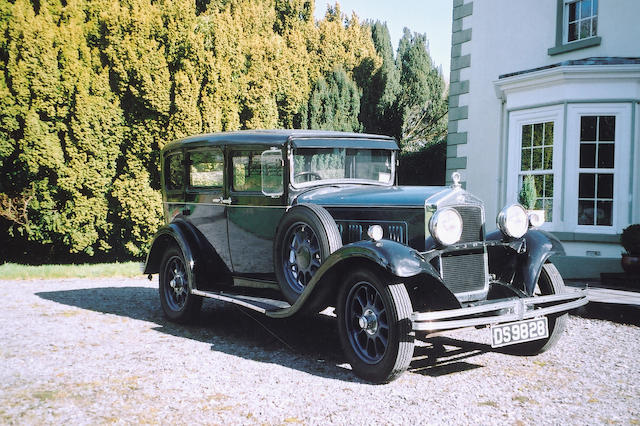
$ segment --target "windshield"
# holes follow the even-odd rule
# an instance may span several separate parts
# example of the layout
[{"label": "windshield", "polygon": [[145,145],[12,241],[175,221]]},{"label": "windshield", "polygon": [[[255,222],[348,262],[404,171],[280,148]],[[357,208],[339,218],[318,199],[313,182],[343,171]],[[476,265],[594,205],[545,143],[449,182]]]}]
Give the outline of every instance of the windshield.
[{"label": "windshield", "polygon": [[299,148],[294,150],[293,157],[293,171],[292,181],[295,186],[303,186],[307,184],[316,184],[320,181],[362,181],[389,184],[393,183],[393,151],[381,149],[349,148]]}]

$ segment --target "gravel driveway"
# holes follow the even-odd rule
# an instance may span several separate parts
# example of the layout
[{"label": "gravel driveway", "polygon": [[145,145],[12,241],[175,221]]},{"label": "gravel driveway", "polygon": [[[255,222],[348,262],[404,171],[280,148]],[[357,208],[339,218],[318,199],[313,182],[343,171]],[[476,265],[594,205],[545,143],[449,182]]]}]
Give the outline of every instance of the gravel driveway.
[{"label": "gravel driveway", "polygon": [[323,315],[301,320],[269,320],[230,305],[206,300],[198,324],[186,327],[168,323],[162,316],[157,293],[157,283],[139,279],[0,281],[5,306],[0,312],[0,424],[203,423],[238,424],[331,423],[370,424],[378,423],[481,424],[640,424],[640,327],[619,322],[571,316],[567,330],[556,349],[536,357],[522,358],[491,352],[487,329],[452,333],[417,347],[410,371],[391,384],[379,386],[362,383],[351,374],[341,355],[334,317]]}]

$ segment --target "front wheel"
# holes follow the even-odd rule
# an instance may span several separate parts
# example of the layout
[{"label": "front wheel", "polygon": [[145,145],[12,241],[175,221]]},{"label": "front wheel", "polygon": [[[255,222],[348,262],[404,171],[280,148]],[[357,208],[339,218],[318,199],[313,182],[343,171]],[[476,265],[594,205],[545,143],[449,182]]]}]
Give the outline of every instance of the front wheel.
[{"label": "front wheel", "polygon": [[[550,349],[556,345],[565,328],[568,313],[547,315],[549,331],[549,337],[542,339],[504,347],[502,351],[509,354],[523,356],[537,355]],[[566,292],[564,282],[556,267],[550,263],[545,263],[542,268],[534,293],[534,297],[539,296],[557,294]]]},{"label": "front wheel", "polygon": [[375,383],[386,383],[395,379],[407,369],[413,355],[414,339],[410,317],[413,309],[404,284],[398,283],[385,273],[377,274],[366,268],[357,268],[349,274],[338,296],[337,310],[339,333],[345,356],[351,365],[354,373],[360,378]]},{"label": "front wheel", "polygon": [[161,265],[159,281],[159,294],[162,308],[166,317],[172,321],[180,323],[185,323],[194,319],[199,312],[202,304],[202,297],[191,295],[188,275],[183,255],[180,249],[175,246],[171,246],[165,253]]}]

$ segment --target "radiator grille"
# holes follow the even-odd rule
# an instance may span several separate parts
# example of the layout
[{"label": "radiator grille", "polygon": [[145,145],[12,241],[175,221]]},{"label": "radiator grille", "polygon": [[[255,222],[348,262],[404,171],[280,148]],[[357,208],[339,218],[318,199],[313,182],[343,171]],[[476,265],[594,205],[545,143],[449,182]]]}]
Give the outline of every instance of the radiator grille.
[{"label": "radiator grille", "polygon": [[477,241],[481,241],[484,239],[483,232],[483,228],[482,211],[480,207],[470,206],[456,206],[455,209],[461,215],[463,222],[463,230],[460,241],[461,243]]},{"label": "radiator grille", "polygon": [[466,252],[462,254],[441,257],[442,275],[445,285],[455,294],[473,292],[478,292],[486,288],[487,280],[487,264],[484,251]]}]

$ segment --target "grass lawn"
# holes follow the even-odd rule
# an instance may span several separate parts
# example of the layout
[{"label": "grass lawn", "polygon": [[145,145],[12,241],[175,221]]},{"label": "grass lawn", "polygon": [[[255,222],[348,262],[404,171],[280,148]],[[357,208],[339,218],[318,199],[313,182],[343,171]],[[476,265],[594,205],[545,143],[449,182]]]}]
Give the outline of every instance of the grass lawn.
[{"label": "grass lawn", "polygon": [[125,262],[123,263],[82,264],[62,265],[42,265],[36,266],[11,263],[5,263],[0,266],[0,280],[19,280],[42,279],[67,278],[88,278],[111,277],[139,277],[143,276],[139,262]]}]

